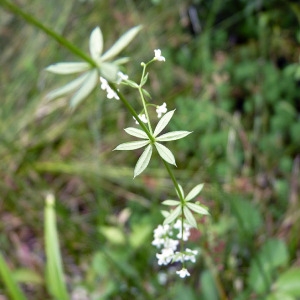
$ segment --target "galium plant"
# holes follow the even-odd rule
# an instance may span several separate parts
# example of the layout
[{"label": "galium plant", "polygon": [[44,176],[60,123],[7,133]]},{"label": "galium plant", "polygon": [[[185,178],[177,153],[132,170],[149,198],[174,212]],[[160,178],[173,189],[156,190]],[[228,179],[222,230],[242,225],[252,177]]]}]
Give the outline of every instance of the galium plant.
[{"label": "galium plant", "polygon": [[[93,30],[90,37],[89,50],[92,61],[86,62],[67,62],[50,65],[46,70],[57,74],[73,74],[81,73],[79,77],[64,86],[49,93],[47,98],[52,99],[63,95],[72,94],[70,102],[71,107],[75,107],[100,83],[101,90],[105,91],[108,99],[121,100],[139,127],[130,127],[123,129],[128,134],[140,140],[121,143],[113,150],[129,150],[144,149],[134,168],[134,178],[141,174],[148,167],[154,151],[160,157],[173,183],[177,196],[177,200],[167,199],[161,203],[169,207],[171,211],[162,211],[165,221],[154,230],[154,239],[152,243],[162,252],[156,254],[159,265],[166,265],[172,263],[182,263],[182,268],[176,272],[181,278],[191,275],[186,266],[186,262],[195,262],[198,251],[185,248],[185,244],[188,240],[191,227],[197,228],[197,222],[193,214],[208,215],[208,209],[198,202],[191,202],[202,190],[204,184],[198,184],[185,196],[183,189],[176,179],[170,165],[176,166],[175,155],[162,143],[173,141],[187,137],[192,132],[183,130],[162,133],[174,116],[175,109],[168,111],[166,103],[159,105],[152,103],[150,93],[144,88],[148,80],[148,67],[154,62],[165,62],[165,58],[160,49],[155,49],[153,58],[146,63],[141,63],[142,70],[140,80],[136,82],[120,71],[119,66],[129,60],[125,58],[115,58],[132,40],[142,27],[138,26],[131,29],[126,33],[108,50],[103,55],[103,38],[99,26]],[[140,100],[141,108],[138,113],[120,91],[122,84],[137,90]],[[153,124],[155,121],[150,116],[150,108],[155,108],[159,120],[154,128]]]}]

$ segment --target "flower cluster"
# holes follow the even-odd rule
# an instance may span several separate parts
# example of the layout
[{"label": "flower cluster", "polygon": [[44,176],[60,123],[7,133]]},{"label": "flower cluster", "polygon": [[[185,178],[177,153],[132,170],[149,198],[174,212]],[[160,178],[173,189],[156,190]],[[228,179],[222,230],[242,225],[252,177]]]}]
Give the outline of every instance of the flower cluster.
[{"label": "flower cluster", "polygon": [[107,92],[107,98],[110,99],[116,98],[114,99],[119,100],[119,98],[116,92],[109,86],[108,81],[104,78],[100,76],[101,88],[103,90]]},{"label": "flower cluster", "polygon": [[[154,238],[152,242],[152,245],[158,248],[161,252],[156,254],[157,259],[159,265],[167,265],[171,263],[178,262],[183,263],[189,261],[195,263],[198,252],[197,250],[192,250],[186,247],[185,251],[181,252],[176,251],[179,244],[179,239],[184,239],[182,240],[187,241],[190,234],[191,225],[184,223],[182,225],[182,221],[179,219],[172,226],[169,224],[163,225],[159,225],[154,231]],[[186,268],[183,267],[181,270],[176,272],[181,278],[183,278],[190,275]]]}]

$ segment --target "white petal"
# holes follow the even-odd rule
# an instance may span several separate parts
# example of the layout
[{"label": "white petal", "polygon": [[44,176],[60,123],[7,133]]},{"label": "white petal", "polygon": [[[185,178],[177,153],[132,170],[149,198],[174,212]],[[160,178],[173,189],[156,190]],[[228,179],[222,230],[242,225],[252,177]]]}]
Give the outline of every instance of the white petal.
[{"label": "white petal", "polygon": [[177,140],[183,138],[191,133],[192,132],[186,131],[174,131],[162,135],[156,138],[157,141],[168,141]]},{"label": "white petal", "polygon": [[90,50],[91,57],[94,59],[95,59],[99,58],[102,52],[103,48],[103,38],[102,33],[99,27],[96,27],[92,32],[90,36],[89,46]]},{"label": "white petal", "polygon": [[140,174],[145,170],[149,163],[152,155],[152,145],[148,145],[142,154],[137,162],[137,163],[134,170],[134,178]]},{"label": "white petal", "polygon": [[171,151],[168,148],[161,144],[156,142],[155,145],[158,152],[161,157],[162,158],[167,162],[176,166],[175,158]]},{"label": "white petal", "polygon": [[85,62],[69,62],[65,63],[58,63],[51,65],[46,68],[46,72],[47,71],[58,74],[70,74],[77,73],[81,72],[86,71],[91,68],[89,64]]},{"label": "white petal", "polygon": [[89,95],[96,86],[98,82],[98,78],[99,78],[97,70],[93,70],[88,73],[89,75],[84,82],[80,88],[76,93],[70,100],[70,105],[73,109],[74,108],[85,98]]},{"label": "white petal", "polygon": [[139,138],[148,139],[148,137],[146,133],[142,130],[136,128],[130,127],[125,129],[124,129],[128,134]]},{"label": "white petal", "polygon": [[114,45],[105,53],[103,55],[101,58],[102,61],[106,61],[112,58],[122,51],[133,39],[141,29],[141,26],[136,26],[128,31],[118,39]]},{"label": "white petal", "polygon": [[72,92],[78,88],[79,88],[89,75],[89,73],[84,73],[86,74],[83,74],[79,77],[65,85],[52,91],[48,93],[46,97],[50,100],[54,99],[69,93]]},{"label": "white petal", "polygon": [[200,193],[203,188],[204,184],[200,184],[196,186],[188,193],[188,195],[186,197],[186,201],[189,201],[194,198]]},{"label": "white petal", "polygon": [[123,143],[117,146],[114,150],[133,150],[141,148],[147,145],[148,143],[149,145],[149,141],[133,141],[135,142],[131,142]]},{"label": "white petal", "polygon": [[167,125],[171,119],[175,111],[176,110],[171,110],[173,111],[170,111],[163,116],[158,123],[154,131],[154,137],[156,137]]}]

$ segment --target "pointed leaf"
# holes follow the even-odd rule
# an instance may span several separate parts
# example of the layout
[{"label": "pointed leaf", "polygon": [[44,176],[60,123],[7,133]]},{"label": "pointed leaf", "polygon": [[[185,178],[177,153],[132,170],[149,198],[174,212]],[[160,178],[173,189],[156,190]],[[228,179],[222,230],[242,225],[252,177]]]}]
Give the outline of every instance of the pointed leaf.
[{"label": "pointed leaf", "polygon": [[203,188],[204,184],[200,184],[196,186],[188,193],[188,195],[186,197],[186,201],[189,201],[194,198],[200,193]]},{"label": "pointed leaf", "polygon": [[97,70],[93,69],[95,70],[90,71],[88,76],[80,88],[76,93],[70,100],[70,105],[73,109],[74,108],[83,100],[89,95],[96,86],[98,81],[98,74]]},{"label": "pointed leaf", "polygon": [[121,36],[111,48],[105,53],[103,55],[101,58],[102,61],[106,61],[109,60],[114,57],[122,51],[134,38],[141,29],[143,27],[139,26],[135,26],[137,27],[134,27]]},{"label": "pointed leaf", "polygon": [[70,62],[66,63],[57,63],[49,66],[45,69],[46,71],[58,74],[70,74],[77,73],[89,70],[91,67],[88,63],[84,62]]},{"label": "pointed leaf", "polygon": [[84,73],[79,77],[65,85],[50,92],[46,95],[47,99],[52,100],[59,97],[74,91],[75,90],[80,87],[89,75],[89,73]]},{"label": "pointed leaf", "polygon": [[180,201],[176,200],[166,200],[162,202],[163,205],[174,206],[176,206],[180,204]]},{"label": "pointed leaf", "polygon": [[137,162],[137,163],[134,170],[134,178],[140,174],[145,170],[148,165],[151,158],[152,152],[152,145],[148,145],[142,154]]},{"label": "pointed leaf", "polygon": [[156,142],[155,145],[156,148],[158,152],[162,159],[163,159],[167,162],[176,166],[176,163],[175,158],[171,151],[168,148],[161,144]]},{"label": "pointed leaf", "polygon": [[143,94],[148,98],[151,99],[151,96],[147,90],[143,89],[142,90]]},{"label": "pointed leaf", "polygon": [[[184,200],[185,195],[182,187],[179,183],[178,186],[180,190],[181,194]],[[180,197],[177,190],[176,191],[177,195],[180,200]]]},{"label": "pointed leaf", "polygon": [[90,36],[89,47],[91,56],[93,59],[97,59],[101,55],[103,48],[103,38],[101,30],[99,27],[96,27],[92,32]]},{"label": "pointed leaf", "polygon": [[193,132],[185,131],[174,131],[162,135],[156,138],[157,141],[168,141],[177,140],[183,138]]},{"label": "pointed leaf", "polygon": [[164,225],[168,224],[172,222],[180,215],[181,211],[181,206],[177,206],[165,219],[163,223],[163,225]]},{"label": "pointed leaf", "polygon": [[117,146],[114,150],[133,150],[141,148],[147,145],[148,143],[149,145],[149,141],[133,141],[135,142],[131,142],[123,143]]},{"label": "pointed leaf", "polygon": [[130,60],[129,57],[123,57],[118,59],[117,59],[113,61],[113,64],[117,65],[121,65],[126,63]]},{"label": "pointed leaf", "polygon": [[139,138],[148,139],[148,136],[147,135],[143,130],[132,127],[130,127],[125,129],[124,129],[128,134]]},{"label": "pointed leaf", "polygon": [[188,223],[193,227],[197,228],[197,224],[195,219],[193,215],[189,209],[185,206],[183,209],[184,213],[184,215],[186,218]]},{"label": "pointed leaf", "polygon": [[149,73],[147,73],[145,77],[144,75],[142,82],[141,81],[141,86],[145,85],[145,83],[146,83],[148,79]]},{"label": "pointed leaf", "polygon": [[171,110],[173,111],[170,111],[163,116],[158,123],[154,131],[154,137],[156,137],[167,125],[171,119],[175,111],[176,110]]},{"label": "pointed leaf", "polygon": [[131,80],[125,80],[127,81],[122,81],[122,83],[129,86],[133,88],[138,88],[139,87],[138,84]]},{"label": "pointed leaf", "polygon": [[119,70],[118,66],[112,63],[108,63],[104,62],[100,64],[100,72],[103,77],[109,81],[116,81],[118,78],[117,74]]},{"label": "pointed leaf", "polygon": [[187,204],[186,202],[186,206],[195,212],[202,215],[208,215],[209,213],[207,209],[203,207],[198,204],[188,202]]}]

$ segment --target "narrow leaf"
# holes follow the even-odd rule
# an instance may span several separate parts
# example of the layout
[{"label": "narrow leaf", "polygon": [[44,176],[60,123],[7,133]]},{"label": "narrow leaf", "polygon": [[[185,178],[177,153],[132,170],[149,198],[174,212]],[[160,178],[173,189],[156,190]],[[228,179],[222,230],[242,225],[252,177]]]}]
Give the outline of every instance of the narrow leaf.
[{"label": "narrow leaf", "polygon": [[184,215],[186,218],[188,223],[193,227],[197,228],[197,224],[195,219],[193,215],[189,209],[185,206],[183,209],[184,213]]},{"label": "narrow leaf", "polygon": [[109,81],[113,81],[113,82],[117,80],[117,74],[119,70],[118,66],[112,63],[108,63],[104,62],[100,64],[100,72],[103,77]]},{"label": "narrow leaf", "polygon": [[131,142],[123,143],[119,145],[114,149],[112,150],[133,150],[141,148],[147,145],[148,143],[149,145],[149,141],[133,141],[135,142]]},{"label": "narrow leaf", "polygon": [[148,145],[140,157],[135,167],[134,172],[134,178],[140,174],[145,170],[149,163],[152,153],[152,145]]},{"label": "narrow leaf", "polygon": [[[183,198],[183,200],[185,196],[183,195],[185,195],[182,187],[179,183],[178,185],[179,189]],[[180,194],[179,196],[177,189],[176,191],[177,195],[180,200]]]},{"label": "narrow leaf", "polygon": [[121,65],[126,63],[130,60],[129,57],[124,57],[117,59],[112,62],[117,65]]},{"label": "narrow leaf", "polygon": [[207,209],[203,207],[198,204],[188,202],[187,204],[186,202],[187,207],[194,211],[195,212],[202,215],[208,215],[209,213]]},{"label": "narrow leaf", "polygon": [[96,27],[92,32],[90,36],[89,46],[91,57],[94,59],[98,59],[102,52],[103,48],[103,38],[101,30],[99,27]]},{"label": "narrow leaf", "polygon": [[175,111],[176,110],[172,110],[172,111],[167,112],[160,120],[157,125],[154,131],[154,137],[156,137],[167,125],[171,119]]},{"label": "narrow leaf", "polygon": [[91,68],[89,64],[85,62],[69,62],[67,63],[58,63],[48,66],[45,70],[53,73],[60,74],[70,74],[77,73],[81,72],[86,71]]},{"label": "narrow leaf", "polygon": [[109,60],[121,52],[134,38],[141,29],[143,27],[139,26],[135,26],[137,27],[134,27],[121,36],[109,50],[105,53],[103,55],[101,58],[102,61],[106,61]]},{"label": "narrow leaf", "polygon": [[164,221],[163,224],[164,225],[168,224],[172,222],[180,215],[181,211],[181,206],[177,206],[167,217]]},{"label": "narrow leaf", "polygon": [[186,201],[189,201],[194,198],[200,193],[203,188],[204,184],[200,184],[196,186],[188,193],[188,195],[186,197]]},{"label": "narrow leaf", "polygon": [[48,100],[52,100],[59,97],[67,94],[72,92],[78,88],[79,88],[82,83],[83,85],[83,83],[89,75],[89,73],[84,73],[86,74],[83,74],[79,77],[65,85],[50,92],[46,96]]},{"label": "narrow leaf", "polygon": [[3,284],[7,291],[7,296],[10,296],[10,299],[15,300],[26,300],[25,294],[24,294],[15,280],[15,279],[4,258],[0,250],[0,276],[2,280]]},{"label": "narrow leaf", "polygon": [[139,129],[132,127],[131,127],[124,129],[126,132],[127,133],[130,135],[140,138],[148,139],[148,137],[146,133],[140,129]]},{"label": "narrow leaf", "polygon": [[79,105],[79,103],[87,97],[92,91],[96,86],[98,81],[98,74],[97,70],[93,69],[95,70],[90,71],[88,76],[80,88],[70,100],[70,105],[73,109],[74,108]]},{"label": "narrow leaf", "polygon": [[145,96],[150,99],[151,99],[151,96],[147,90],[143,89],[142,90],[142,91],[144,95]]},{"label": "narrow leaf", "polygon": [[174,206],[176,206],[180,204],[180,201],[176,200],[166,200],[162,202],[163,205]]},{"label": "narrow leaf", "polygon": [[171,151],[168,148],[161,144],[156,142],[155,145],[156,148],[158,152],[162,159],[163,159],[167,162],[176,166],[176,163],[175,158]]},{"label": "narrow leaf", "polygon": [[144,75],[142,82],[141,81],[141,86],[145,85],[145,83],[146,83],[148,79],[149,73],[147,73],[145,77]]},{"label": "narrow leaf", "polygon": [[168,141],[177,140],[185,137],[191,133],[193,132],[185,131],[174,131],[162,135],[156,138],[157,141]]}]

